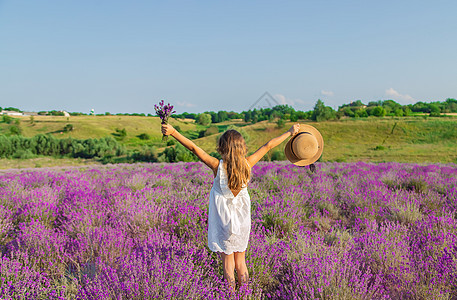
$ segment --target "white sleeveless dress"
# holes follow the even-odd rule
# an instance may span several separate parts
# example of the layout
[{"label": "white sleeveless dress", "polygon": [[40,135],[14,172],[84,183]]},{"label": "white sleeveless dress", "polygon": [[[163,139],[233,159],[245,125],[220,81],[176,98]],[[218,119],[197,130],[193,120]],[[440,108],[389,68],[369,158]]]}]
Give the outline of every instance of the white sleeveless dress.
[{"label": "white sleeveless dress", "polygon": [[251,213],[250,215],[251,206],[250,197],[246,187],[242,188],[235,198],[228,186],[228,178],[222,160],[220,160],[216,176],[214,180],[212,188],[210,192],[208,218],[208,246],[211,251],[218,252],[223,252],[228,255],[234,252],[242,252],[246,250],[249,238],[251,226]]}]

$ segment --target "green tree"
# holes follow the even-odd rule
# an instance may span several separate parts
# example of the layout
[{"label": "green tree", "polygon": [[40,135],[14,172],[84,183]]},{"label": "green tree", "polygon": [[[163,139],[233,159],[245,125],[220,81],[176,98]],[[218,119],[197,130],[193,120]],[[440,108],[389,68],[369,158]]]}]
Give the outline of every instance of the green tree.
[{"label": "green tree", "polygon": [[361,100],[357,100],[353,102],[349,105],[355,107],[359,107],[364,106],[364,105]]},{"label": "green tree", "polygon": [[211,117],[211,122],[214,123],[218,123],[220,122],[218,114],[215,112],[212,111],[208,112],[204,112],[210,115]]},{"label": "green tree", "polygon": [[298,117],[296,113],[292,113],[291,115],[290,113],[290,121],[292,122],[296,122],[298,121]]},{"label": "green tree", "polygon": [[306,112],[302,111],[298,111],[297,110],[296,115],[299,120],[303,120],[308,119],[310,118],[310,114]]},{"label": "green tree", "polygon": [[244,114],[244,121],[247,123],[251,121],[251,116],[250,111],[248,112],[243,112]]},{"label": "green tree", "polygon": [[350,107],[346,107],[342,109],[342,111],[346,117],[347,116],[350,117],[354,117],[355,115],[353,110]]},{"label": "green tree", "polygon": [[402,108],[396,108],[394,111],[395,116],[404,116],[404,112]]},{"label": "green tree", "polygon": [[201,113],[203,114],[199,114],[197,118],[197,123],[204,126],[209,126],[211,124],[212,120],[211,115],[207,113]]},{"label": "green tree", "polygon": [[227,113],[228,114],[228,118],[231,119],[244,119],[244,114],[242,113],[237,113],[232,111]]},{"label": "green tree", "polygon": [[371,111],[371,115],[378,117],[382,117],[386,115],[387,112],[386,111],[382,106],[378,106],[374,107]]},{"label": "green tree", "polygon": [[447,111],[447,112],[452,113],[456,113],[457,111],[457,101],[456,99],[448,98],[445,102],[445,107]]},{"label": "green tree", "polygon": [[408,106],[404,106],[403,108],[404,112],[404,115],[407,116],[411,115],[412,111],[411,110]]},{"label": "green tree", "polygon": [[228,116],[227,112],[225,111],[220,111],[216,114],[218,115],[219,122],[223,122],[229,119]]},{"label": "green tree", "polygon": [[370,101],[367,106],[369,107],[376,106],[382,106],[382,101],[378,100],[380,101]]},{"label": "green tree", "polygon": [[356,118],[359,117],[368,117],[368,115],[367,111],[363,108],[360,108],[356,110],[354,114]]},{"label": "green tree", "polygon": [[410,106],[411,110],[414,112],[421,112],[425,113],[430,112],[428,105],[428,104],[420,101]]},{"label": "green tree", "polygon": [[398,103],[392,100],[386,100],[382,102],[382,105],[386,111],[386,114],[390,116],[394,116],[395,114],[395,110],[400,108],[401,110],[401,105]]},{"label": "green tree", "polygon": [[6,111],[12,111],[19,112],[23,112],[23,111],[17,108],[13,107],[7,107],[3,109]]},{"label": "green tree", "polygon": [[314,107],[314,108],[312,116],[312,120],[319,122],[329,120],[336,119],[336,113],[331,107],[327,106],[325,106],[324,102],[321,100],[319,98]]},{"label": "green tree", "polygon": [[259,115],[262,113],[256,109],[255,109],[251,111],[250,110],[251,118],[251,123],[254,124],[258,122],[259,120]]},{"label": "green tree", "polygon": [[430,116],[433,117],[439,117],[440,115],[440,111],[439,107],[435,104],[432,104],[428,107],[430,107]]}]

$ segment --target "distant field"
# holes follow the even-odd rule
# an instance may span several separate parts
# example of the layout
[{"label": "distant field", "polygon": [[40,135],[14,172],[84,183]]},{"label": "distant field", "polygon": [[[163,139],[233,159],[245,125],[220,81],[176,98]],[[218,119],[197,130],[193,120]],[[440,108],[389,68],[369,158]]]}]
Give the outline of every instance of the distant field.
[{"label": "distant field", "polygon": [[[385,162],[389,161],[427,163],[457,163],[457,117],[443,117],[439,118],[421,117],[397,118],[384,118],[350,119],[317,123],[308,121],[300,121],[314,126],[320,130],[324,138],[325,146],[321,161],[353,162],[358,161]],[[165,144],[161,143],[160,120],[155,117],[123,116],[86,116],[58,117],[36,116],[32,125],[29,117],[19,117],[23,135],[29,137],[39,134],[51,134],[57,137],[72,137],[80,139],[91,138],[100,138],[106,136],[115,136],[117,128],[126,130],[127,134],[126,138],[121,142],[129,149],[139,148],[144,144],[155,145],[159,151],[164,150]],[[248,134],[248,149],[252,152],[269,140],[287,130],[293,123],[288,121],[283,128],[278,128],[276,122],[265,121],[254,124],[247,124],[240,120],[212,124],[217,126],[221,132],[231,125],[238,126]],[[67,166],[68,162],[47,158],[37,163],[30,160],[23,161],[2,159],[0,168],[9,168],[41,166],[49,166],[63,164]],[[178,120],[170,119],[171,124],[179,127],[181,132],[186,131],[202,131],[207,127],[195,124],[193,120]],[[219,133],[194,140],[196,144],[209,153],[214,152]],[[11,125],[0,122],[0,134],[7,133]],[[63,129],[66,124],[71,124],[75,127],[72,132],[64,133]],[[143,133],[148,134],[151,138],[147,140],[142,140],[137,136]],[[283,151],[284,143],[274,150]],[[272,153],[265,157],[267,161]],[[75,162],[70,164],[82,164]]]},{"label": "distant field", "polygon": [[[351,162],[360,161],[383,162],[390,161],[423,163],[432,162],[457,162],[457,119],[453,118],[426,119],[418,118],[400,118],[396,119],[387,118],[383,119],[350,120],[323,122],[319,123],[311,122],[300,122],[314,126],[320,130],[324,139],[324,151],[321,161],[343,161]],[[250,152],[254,151],[270,139],[287,130],[293,123],[289,122],[282,128],[277,128],[276,124],[264,121],[253,125],[243,127],[250,137],[248,145]],[[210,152],[215,151],[216,135],[195,140],[197,144],[205,150]],[[284,149],[285,142],[276,149]]]}]

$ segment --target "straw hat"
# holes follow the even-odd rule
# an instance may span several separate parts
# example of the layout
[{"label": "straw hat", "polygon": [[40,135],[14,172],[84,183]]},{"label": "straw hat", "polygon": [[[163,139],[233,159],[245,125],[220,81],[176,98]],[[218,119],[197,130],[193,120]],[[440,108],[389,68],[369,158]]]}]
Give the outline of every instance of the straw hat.
[{"label": "straw hat", "polygon": [[298,166],[306,166],[311,164],[318,160],[322,153],[324,144],[322,136],[318,130],[312,126],[304,124],[300,124],[300,131],[289,140],[286,145],[284,150],[287,158],[290,162]]}]

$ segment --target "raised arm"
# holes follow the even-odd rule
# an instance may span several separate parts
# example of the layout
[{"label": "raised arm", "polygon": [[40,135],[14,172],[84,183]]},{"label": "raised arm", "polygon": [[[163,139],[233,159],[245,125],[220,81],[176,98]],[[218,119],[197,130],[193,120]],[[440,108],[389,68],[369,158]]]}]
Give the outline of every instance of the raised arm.
[{"label": "raised arm", "polygon": [[248,163],[252,167],[270,150],[274,148],[283,142],[285,139],[298,133],[300,126],[298,123],[294,125],[290,128],[290,129],[281,135],[272,139],[262,146],[254,153],[248,157],[247,158]]},{"label": "raised arm", "polygon": [[213,157],[208,154],[194,143],[190,140],[182,135],[174,128],[168,124],[162,124],[162,133],[165,135],[170,135],[172,136],[185,147],[191,151],[204,163],[216,174],[219,163],[219,161],[217,158]]}]

